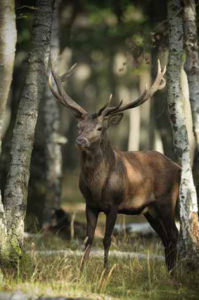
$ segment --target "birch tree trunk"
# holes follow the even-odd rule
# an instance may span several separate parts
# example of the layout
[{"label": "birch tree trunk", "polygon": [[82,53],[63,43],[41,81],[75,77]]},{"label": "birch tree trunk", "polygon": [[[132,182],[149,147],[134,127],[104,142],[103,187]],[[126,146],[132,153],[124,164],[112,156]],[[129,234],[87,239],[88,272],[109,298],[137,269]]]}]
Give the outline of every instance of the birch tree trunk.
[{"label": "birch tree trunk", "polygon": [[193,179],[191,167],[189,146],[185,121],[185,114],[183,107],[181,96],[180,75],[182,66],[183,44],[183,29],[181,0],[168,0],[169,42],[169,58],[167,75],[168,73],[168,97],[169,115],[173,132],[173,138],[175,150],[182,166],[181,182],[179,194],[179,204],[181,228],[181,242],[182,246],[180,254],[190,260],[194,259],[195,254],[198,254],[198,249],[199,239],[198,232],[197,200]]},{"label": "birch tree trunk", "polygon": [[[4,115],[10,87],[11,83],[14,64],[15,54],[15,49],[17,34],[16,30],[15,13],[15,0],[1,0],[0,19],[0,154],[1,152],[1,148],[3,131]],[[8,251],[7,234],[6,217],[4,208],[1,196],[1,190],[0,193],[0,241],[1,239],[0,248],[0,258],[5,262],[8,258]]]},{"label": "birch tree trunk", "polygon": [[185,72],[186,70],[189,86],[189,95],[191,107],[193,124],[193,130],[195,138],[196,144],[196,150],[193,168],[193,174],[198,196],[199,198],[199,83],[199,63],[198,50],[199,52],[198,45],[197,31],[196,18],[196,9],[194,0],[184,0],[184,38],[185,42],[184,43],[186,53]]},{"label": "birch tree trunk", "polygon": [[[49,219],[52,215],[55,209],[57,209],[60,207],[61,199],[61,188],[62,166],[62,161],[61,144],[63,140],[59,134],[60,124],[60,113],[58,105],[49,88],[47,84],[45,92],[44,107],[43,111],[44,113],[44,126],[45,145],[44,143],[45,151],[46,167],[45,178],[46,186],[44,199],[44,203],[42,223],[44,224],[49,221]],[[57,0],[55,6],[53,18],[52,34],[51,43],[51,55],[52,59],[58,58],[59,52],[59,13],[58,9],[61,1]]]},{"label": "birch tree trunk", "polygon": [[17,34],[16,30],[15,13],[15,0],[1,0],[0,17],[0,153],[1,151],[2,136],[3,130],[4,114],[7,100],[12,78],[13,69],[15,56],[15,49]]},{"label": "birch tree trunk", "polygon": [[[151,100],[146,102],[141,106],[140,107],[140,148],[143,149],[150,149],[150,138],[149,134],[150,126],[150,114],[151,104]],[[151,80],[150,72],[149,71],[145,69],[146,70],[143,69],[139,79],[139,88],[141,92],[144,90],[146,85],[149,86],[150,86]]]},{"label": "birch tree trunk", "polygon": [[[29,185],[28,204],[26,218],[26,230],[33,232],[40,230],[48,222],[55,210],[60,207],[61,197],[62,158],[61,145],[67,140],[59,134],[60,124],[60,111],[57,103],[49,89],[48,82],[45,88],[44,96],[40,104],[37,124],[36,128],[34,145],[32,154],[31,167],[31,171]],[[60,0],[55,1],[55,7],[53,16],[53,20],[51,40],[51,56],[53,61],[56,61],[57,68],[59,63],[58,61],[59,49],[59,11]]]},{"label": "birch tree trunk", "polygon": [[[137,151],[139,150],[140,138],[140,107],[137,107],[137,108],[129,110],[129,127],[128,146],[128,151]],[[131,93],[131,98],[133,99],[137,97],[138,97],[138,90],[134,88]]]},{"label": "birch tree trunk", "polygon": [[186,61],[184,67],[187,74],[188,81],[189,85],[189,96],[191,105],[193,122],[193,129],[196,140],[198,150],[199,152],[199,66],[198,41],[196,21],[196,17],[195,0],[184,0],[184,38],[184,42],[186,54]]},{"label": "birch tree trunk", "polygon": [[28,60],[28,70],[26,79],[19,106],[11,144],[11,158],[10,167],[5,188],[4,197],[4,205],[6,221],[8,245],[9,249],[9,254],[14,260],[21,255],[21,248],[23,244],[24,220],[26,209],[27,192],[29,177],[30,162],[34,136],[35,127],[37,119],[39,102],[42,96],[46,82],[46,77],[49,59],[51,30],[53,10],[53,0],[37,0],[37,8],[34,19],[32,37],[32,46]]}]

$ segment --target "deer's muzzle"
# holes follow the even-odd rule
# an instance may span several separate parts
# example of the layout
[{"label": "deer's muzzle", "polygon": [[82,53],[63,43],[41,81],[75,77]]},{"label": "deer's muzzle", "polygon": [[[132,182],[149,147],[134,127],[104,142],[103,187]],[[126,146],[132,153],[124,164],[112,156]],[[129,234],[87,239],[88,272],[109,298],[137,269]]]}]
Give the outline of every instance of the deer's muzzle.
[{"label": "deer's muzzle", "polygon": [[76,140],[76,145],[80,148],[84,148],[89,147],[90,144],[86,138],[82,137],[77,137]]}]

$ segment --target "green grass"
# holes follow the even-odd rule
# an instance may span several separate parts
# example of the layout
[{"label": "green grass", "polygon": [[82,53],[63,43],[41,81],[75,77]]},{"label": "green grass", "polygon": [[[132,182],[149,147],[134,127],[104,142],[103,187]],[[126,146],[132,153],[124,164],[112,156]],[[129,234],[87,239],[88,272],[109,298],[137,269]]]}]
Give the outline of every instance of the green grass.
[{"label": "green grass", "polygon": [[[143,260],[137,258],[127,259],[110,257],[110,269],[108,274],[105,274],[103,267],[103,258],[91,257],[81,274],[79,270],[80,257],[59,255],[49,256],[44,257],[36,254],[35,250],[54,250],[65,249],[80,250],[83,246],[83,240],[74,240],[68,241],[60,239],[58,236],[48,234],[39,238],[28,238],[25,242],[25,250],[31,250],[31,263],[26,262],[24,267],[19,266],[16,274],[11,270],[6,270],[3,281],[0,280],[0,290],[7,291],[13,291],[20,290],[38,296],[53,296],[82,297],[101,300],[120,299],[131,299],[135,300],[148,299],[156,300],[173,299],[199,299],[199,272],[188,272],[178,270],[173,278],[167,272],[164,262],[160,262],[151,258],[152,255],[164,255],[163,248],[158,238],[149,238],[135,237],[124,235],[113,237],[111,249],[114,250],[139,252],[147,254],[148,259]],[[82,198],[77,185],[77,173],[67,176],[66,184],[63,185],[63,202],[63,207],[72,214],[76,215],[75,220],[85,222],[85,217],[84,206],[82,209]],[[94,240],[93,249],[102,249],[102,238],[99,234]],[[101,214],[98,221],[98,231],[104,232],[105,216]],[[143,222],[144,217],[139,217],[125,216],[125,222]],[[123,216],[118,216],[117,223],[122,224],[124,221]]]},{"label": "green grass", "polygon": [[[103,259],[91,257],[85,267],[83,274],[79,272],[80,257],[67,257],[63,255],[59,255],[47,257],[36,255],[35,250],[63,249],[65,248],[80,249],[82,242],[78,241],[65,242],[57,237],[48,236],[36,240],[32,239],[28,239],[25,244],[26,249],[32,249],[33,270],[32,268],[29,273],[26,265],[26,272],[19,270],[15,276],[11,270],[5,273],[4,281],[1,285],[1,290],[20,290],[38,295],[55,296],[88,297],[92,299],[109,299],[108,296],[112,299],[192,299],[199,299],[199,284],[198,286],[199,272],[194,272],[184,273],[179,270],[173,278],[167,273],[164,263],[150,258],[152,254],[163,254],[163,249],[158,239],[150,239],[138,238],[133,240],[127,237],[113,240],[112,249],[132,251],[136,251],[148,254],[148,259],[142,260],[137,258],[127,259],[110,257],[110,269],[108,274],[105,274],[103,268]],[[94,248],[102,247],[102,239],[96,239]]]},{"label": "green grass", "polygon": [[[164,262],[160,262],[151,258],[154,255],[164,255],[164,250],[158,238],[151,238],[135,237],[124,235],[113,237],[111,249],[114,250],[139,252],[147,254],[148,259],[143,260],[137,258],[127,259],[110,257],[110,269],[108,274],[104,274],[102,258],[91,257],[81,274],[79,270],[80,257],[59,255],[49,256],[44,257],[36,254],[35,250],[50,250],[67,249],[78,250],[82,249],[83,240],[74,240],[68,241],[60,239],[58,236],[48,234],[42,237],[25,239],[25,250],[31,250],[31,256],[32,264],[26,263],[24,267],[19,266],[18,272],[14,274],[12,270],[6,270],[3,281],[0,280],[0,290],[7,291],[21,290],[24,292],[38,296],[53,296],[82,297],[101,300],[118,299],[131,299],[135,300],[148,299],[156,300],[173,299],[199,299],[199,272],[187,272],[179,268],[174,277],[171,277],[166,270]],[[71,212],[76,214],[75,220],[85,222],[85,214],[83,208],[79,209],[79,201],[68,204]],[[105,220],[103,214],[100,214],[98,229],[102,231],[102,236],[98,235],[94,240],[93,249],[102,249],[102,239]],[[144,220],[140,217],[126,217],[126,222],[133,222],[131,221],[141,222]],[[118,216],[117,222],[122,224],[124,220],[122,216]]]}]

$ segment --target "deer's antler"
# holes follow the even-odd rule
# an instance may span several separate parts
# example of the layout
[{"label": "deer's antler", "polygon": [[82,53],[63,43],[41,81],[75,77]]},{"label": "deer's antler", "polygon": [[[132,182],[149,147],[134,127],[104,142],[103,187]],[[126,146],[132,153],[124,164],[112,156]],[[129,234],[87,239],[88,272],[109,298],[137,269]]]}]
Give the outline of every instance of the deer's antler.
[{"label": "deer's antler", "polygon": [[[51,66],[51,70],[52,76],[50,75],[49,78],[49,86],[52,93],[60,103],[68,108],[73,113],[75,117],[79,118],[84,116],[84,115],[88,113],[68,95],[64,89],[62,83],[63,82],[69,77],[71,76],[76,66],[76,64],[75,64],[64,74],[62,76],[58,76],[52,67]],[[57,89],[54,89],[52,81],[52,77],[53,75],[53,78]]]},{"label": "deer's antler", "polygon": [[165,66],[162,71],[161,68],[160,62],[158,59],[158,65],[156,78],[150,89],[148,89],[146,88],[145,90],[137,99],[130,103],[122,106],[122,101],[116,106],[110,107],[110,99],[108,102],[103,108],[99,110],[98,115],[101,115],[105,117],[122,112],[128,109],[134,108],[142,104],[152,97],[155,92],[164,88],[166,84],[166,79],[165,81],[164,75],[166,71],[166,66]]}]

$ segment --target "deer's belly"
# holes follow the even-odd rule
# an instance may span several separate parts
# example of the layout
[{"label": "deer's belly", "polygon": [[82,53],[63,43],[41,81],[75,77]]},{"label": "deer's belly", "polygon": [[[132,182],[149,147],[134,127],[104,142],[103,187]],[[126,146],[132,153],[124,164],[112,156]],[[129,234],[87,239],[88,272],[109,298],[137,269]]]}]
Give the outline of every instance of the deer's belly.
[{"label": "deer's belly", "polygon": [[150,196],[146,198],[145,196],[141,195],[137,195],[135,196],[131,196],[133,197],[128,198],[120,204],[118,210],[120,211],[118,212],[129,214],[135,213],[136,214],[143,214],[147,212],[147,206],[153,201],[153,197],[150,197]]}]

